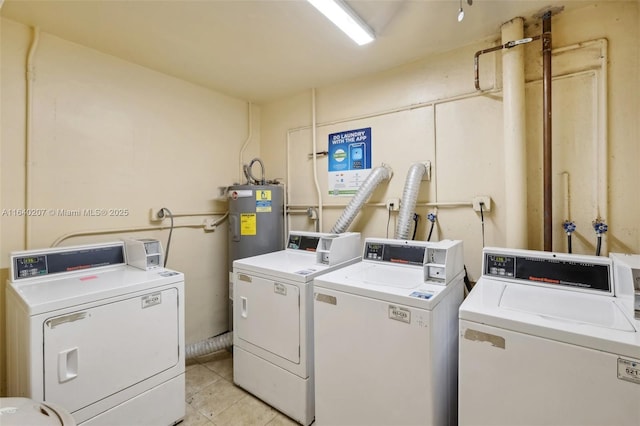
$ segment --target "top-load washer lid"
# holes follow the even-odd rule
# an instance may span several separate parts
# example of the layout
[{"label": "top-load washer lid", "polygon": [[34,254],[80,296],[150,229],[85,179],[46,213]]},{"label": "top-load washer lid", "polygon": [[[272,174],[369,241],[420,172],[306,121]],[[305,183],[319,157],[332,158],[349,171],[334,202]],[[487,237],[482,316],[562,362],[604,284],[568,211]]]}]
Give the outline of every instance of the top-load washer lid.
[{"label": "top-load washer lid", "polygon": [[368,264],[364,263],[352,273],[346,274],[345,278],[351,280],[365,284],[377,286],[393,287],[407,289],[417,287],[423,283],[423,279],[422,270],[414,268],[390,267],[386,265]]},{"label": "top-load washer lid", "polygon": [[76,422],[68,412],[55,404],[47,403],[39,403],[30,399],[24,398],[0,398],[0,424],[3,426],[23,426],[27,425],[32,426],[75,426]]},{"label": "top-load washer lid", "polygon": [[54,279],[50,279],[46,276],[26,282],[10,283],[12,287],[25,304],[30,315],[35,315],[85,303],[117,296],[122,294],[148,290],[156,287],[185,281],[182,273],[162,268],[143,270],[126,265],[122,265],[98,270],[90,269],[64,274]]},{"label": "top-load washer lid", "polygon": [[582,293],[577,291],[531,286],[505,280],[494,279],[482,276],[459,308],[459,319],[466,322],[465,327],[473,329],[473,323],[496,327],[496,334],[502,329],[631,357],[640,360],[640,329],[622,312],[622,301],[613,296]]},{"label": "top-load washer lid", "polygon": [[[302,283],[309,283],[317,276],[336,268],[317,263],[315,253],[302,251],[298,252],[285,250],[284,250],[236,260],[233,263],[234,272],[249,273],[269,277],[273,279],[286,279]],[[357,256],[344,264],[352,263],[359,260]]]},{"label": "top-load washer lid", "polygon": [[315,288],[325,288],[429,310],[433,309],[455,287],[461,290],[463,273],[462,242],[458,240],[443,240],[439,242],[431,242],[388,239],[366,238],[362,262],[357,263],[315,278],[314,283]]},{"label": "top-load washer lid", "polygon": [[568,291],[561,291],[515,284],[506,286],[499,303],[498,307],[579,324],[583,324],[623,331],[634,332],[634,328],[612,297],[602,297]]},{"label": "top-load washer lid", "polygon": [[356,262],[360,260],[360,233],[328,234],[304,232],[291,232],[287,249],[255,256],[233,260],[233,272],[262,276],[277,280],[289,280],[301,283],[310,283],[317,276]]}]

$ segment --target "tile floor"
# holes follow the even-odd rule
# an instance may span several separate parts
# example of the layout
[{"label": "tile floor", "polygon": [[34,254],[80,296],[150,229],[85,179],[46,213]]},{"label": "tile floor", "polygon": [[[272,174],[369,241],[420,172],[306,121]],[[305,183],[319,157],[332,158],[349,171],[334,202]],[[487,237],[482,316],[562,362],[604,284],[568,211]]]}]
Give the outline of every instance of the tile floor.
[{"label": "tile floor", "polygon": [[227,425],[240,426],[282,426],[297,425],[297,423],[242,389],[233,384],[233,360],[231,352],[224,350],[188,362],[186,368],[186,416],[181,425],[188,426],[223,426]]}]

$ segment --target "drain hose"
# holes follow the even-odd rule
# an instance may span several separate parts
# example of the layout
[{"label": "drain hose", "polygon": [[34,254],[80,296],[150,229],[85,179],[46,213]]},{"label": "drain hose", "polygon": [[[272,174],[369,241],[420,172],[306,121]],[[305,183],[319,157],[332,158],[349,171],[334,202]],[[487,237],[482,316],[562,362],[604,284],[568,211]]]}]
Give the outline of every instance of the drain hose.
[{"label": "drain hose", "polygon": [[186,360],[188,360],[210,354],[211,353],[231,347],[233,343],[233,332],[228,332],[202,341],[187,345],[185,349]]}]

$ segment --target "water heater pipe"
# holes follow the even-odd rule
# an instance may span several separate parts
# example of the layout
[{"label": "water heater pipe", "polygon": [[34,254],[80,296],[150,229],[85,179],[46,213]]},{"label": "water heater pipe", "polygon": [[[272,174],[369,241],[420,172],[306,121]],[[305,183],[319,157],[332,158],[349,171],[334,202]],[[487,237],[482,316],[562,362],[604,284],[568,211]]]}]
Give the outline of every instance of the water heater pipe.
[{"label": "water heater pipe", "polygon": [[[527,249],[527,185],[526,138],[525,95],[524,51],[523,46],[517,46],[502,51],[503,72],[503,133],[505,161],[505,193],[510,195],[506,198],[505,212],[506,222],[506,247]],[[524,18],[517,17],[502,25],[502,41],[506,44],[508,40],[521,40],[524,35]]]},{"label": "water heater pipe", "polygon": [[[31,196],[32,176],[31,178],[32,166],[31,152],[32,142],[33,102],[33,83],[35,80],[35,71],[34,58],[36,50],[38,46],[40,33],[39,27],[33,27],[33,38],[29,48],[26,66],[26,90],[25,145],[25,211],[28,211],[32,205]],[[30,249],[31,239],[31,217],[27,214],[24,218],[24,250]]]},{"label": "water heater pipe", "polygon": [[398,220],[395,234],[395,238],[405,240],[409,239],[409,235],[411,224],[411,220],[415,212],[415,208],[419,189],[423,177],[427,171],[426,166],[422,163],[415,163],[409,169],[406,180],[400,205],[400,209],[398,215]]},{"label": "water heater pipe", "polygon": [[244,168],[243,159],[244,153],[252,137],[252,105],[250,101],[248,104],[248,134],[246,139],[239,153],[239,167],[240,169],[239,174],[239,178],[238,183],[242,185],[242,177],[244,173]]},{"label": "water heater pipe", "polygon": [[331,230],[332,233],[342,233],[346,231],[361,209],[376,188],[382,181],[391,179],[393,174],[392,170],[389,166],[382,164],[384,165],[374,168],[362,184],[341,215]]},{"label": "water heater pipe", "polygon": [[323,206],[322,193],[318,179],[317,166],[317,140],[316,101],[316,92],[314,87],[311,92],[312,100],[311,99],[312,107],[312,141],[313,171],[314,181],[317,193],[318,201],[318,227],[321,231],[323,228]]}]

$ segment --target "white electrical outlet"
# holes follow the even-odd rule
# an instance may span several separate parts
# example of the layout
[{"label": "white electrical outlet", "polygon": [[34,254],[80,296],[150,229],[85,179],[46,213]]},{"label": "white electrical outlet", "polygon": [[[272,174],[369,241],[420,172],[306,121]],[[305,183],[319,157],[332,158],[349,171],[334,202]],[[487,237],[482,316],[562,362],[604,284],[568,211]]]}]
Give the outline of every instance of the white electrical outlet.
[{"label": "white electrical outlet", "polygon": [[164,209],[162,208],[151,208],[150,211],[150,221],[155,222],[162,221],[166,216],[167,215],[163,213],[165,212],[159,213]]},{"label": "white electrical outlet", "polygon": [[483,212],[487,212],[491,210],[491,198],[488,196],[477,196],[472,199],[473,208],[475,211],[480,212],[480,204],[483,203],[482,210]]},{"label": "white electrical outlet", "polygon": [[398,211],[400,208],[400,199],[398,198],[392,198],[387,200],[386,205],[387,210],[394,211]]},{"label": "white electrical outlet", "polygon": [[423,181],[430,181],[431,179],[431,162],[429,161],[425,161],[421,163],[423,163],[426,169],[426,173],[423,175],[422,180]]}]

